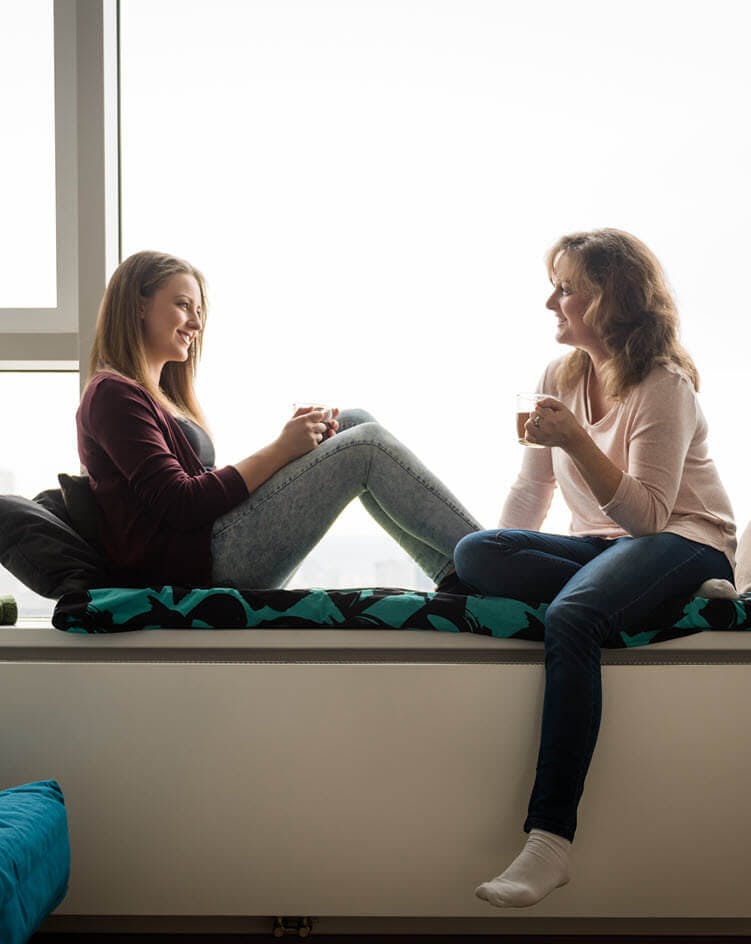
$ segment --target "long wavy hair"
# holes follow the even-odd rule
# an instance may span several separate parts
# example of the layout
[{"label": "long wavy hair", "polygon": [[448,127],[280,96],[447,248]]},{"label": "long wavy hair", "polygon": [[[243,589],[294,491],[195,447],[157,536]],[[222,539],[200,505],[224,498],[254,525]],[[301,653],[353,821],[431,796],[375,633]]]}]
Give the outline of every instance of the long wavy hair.
[{"label": "long wavy hair", "polygon": [[[621,399],[659,364],[674,364],[690,379],[695,389],[699,389],[699,374],[691,357],[679,342],[679,314],[661,265],[645,244],[629,233],[615,229],[602,229],[563,236],[549,250],[546,261],[551,281],[555,275],[557,261],[564,252],[573,269],[572,287],[591,299],[582,319],[595,330],[610,356],[602,374],[605,391],[609,396]],[[586,375],[590,362],[589,354],[577,348],[560,364],[557,379],[562,389],[569,391]]]},{"label": "long wavy hair", "polygon": [[[167,254],[151,251],[142,251],[132,255],[121,263],[111,277],[100,305],[90,359],[87,383],[100,371],[111,371],[141,384],[168,412],[184,414],[205,428],[206,422],[194,391],[194,380],[201,353],[207,308],[206,284],[203,275],[186,261]],[[186,362],[168,362],[163,368],[158,387],[154,384],[148,369],[144,340],[144,324],[140,314],[143,298],[149,298],[171,277],[177,274],[189,274],[195,278],[200,289],[202,330],[195,337],[188,351]]]}]

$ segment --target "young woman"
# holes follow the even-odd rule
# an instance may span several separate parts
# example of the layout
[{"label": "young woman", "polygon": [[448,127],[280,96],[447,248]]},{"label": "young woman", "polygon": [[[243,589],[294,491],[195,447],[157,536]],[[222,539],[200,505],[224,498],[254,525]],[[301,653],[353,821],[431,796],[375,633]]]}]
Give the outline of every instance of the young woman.
[{"label": "young woman", "polygon": [[349,502],[358,496],[372,516],[444,590],[455,580],[451,553],[459,539],[480,527],[455,498],[400,442],[362,411],[327,414],[311,407],[299,408],[274,441],[232,465],[214,469],[214,450],[193,386],[206,318],[206,291],[203,276],[187,262],[156,252],[140,252],[126,259],[113,274],[101,304],[90,362],[90,375],[77,415],[79,453],[107,527],[106,543],[113,568],[131,583],[147,585],[281,587]]},{"label": "young woman", "polygon": [[[547,262],[553,290],[546,304],[556,317],[556,340],[576,349],[547,367],[537,390],[545,395],[525,425],[527,442],[548,448],[525,448],[521,471],[503,507],[498,530],[469,534],[455,548],[458,578],[479,593],[547,602],[544,633],[546,681],[537,771],[524,829],[530,835],[521,853],[501,875],[477,887],[476,894],[493,905],[519,907],[533,904],[569,880],[569,854],[577,823],[577,808],[598,732],[601,712],[600,647],[610,634],[643,626],[651,611],[668,598],[689,595],[708,579],[732,581],[735,531],[730,503],[707,451],[707,425],[697,400],[698,376],[692,360],[678,342],[678,315],[659,263],[643,243],[627,233],[611,229],[565,236],[551,248]],[[539,533],[557,483],[572,513],[570,536]]]}]

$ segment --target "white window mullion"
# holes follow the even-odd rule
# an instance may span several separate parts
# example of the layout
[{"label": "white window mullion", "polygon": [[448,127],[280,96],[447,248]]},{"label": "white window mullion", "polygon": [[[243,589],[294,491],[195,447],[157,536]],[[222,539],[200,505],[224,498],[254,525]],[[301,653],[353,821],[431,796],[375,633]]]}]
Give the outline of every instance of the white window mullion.
[{"label": "white window mullion", "polygon": [[[85,383],[89,353],[93,340],[97,311],[108,280],[120,259],[119,187],[118,12],[117,0],[75,0],[78,12],[77,31],[77,91],[78,269],[78,343],[81,368],[81,384]],[[55,0],[60,5],[72,0]]]}]

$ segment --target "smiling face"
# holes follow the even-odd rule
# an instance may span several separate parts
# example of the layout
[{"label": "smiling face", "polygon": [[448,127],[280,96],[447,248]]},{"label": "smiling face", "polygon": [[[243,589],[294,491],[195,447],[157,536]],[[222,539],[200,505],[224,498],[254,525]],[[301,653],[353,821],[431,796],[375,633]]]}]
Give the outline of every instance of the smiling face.
[{"label": "smiling face", "polygon": [[174,361],[187,361],[191,344],[202,328],[201,289],[195,277],[186,273],[179,273],[170,277],[156,289],[151,297],[143,297],[141,313],[144,329],[144,348],[147,359],[157,381],[165,364]]},{"label": "smiling face", "polygon": [[592,326],[585,323],[584,316],[592,301],[591,297],[582,289],[581,280],[571,258],[564,251],[554,260],[552,276],[553,290],[546,303],[546,307],[555,313],[557,320],[556,340],[560,343],[570,345],[584,350],[592,355],[604,352],[604,346]]}]

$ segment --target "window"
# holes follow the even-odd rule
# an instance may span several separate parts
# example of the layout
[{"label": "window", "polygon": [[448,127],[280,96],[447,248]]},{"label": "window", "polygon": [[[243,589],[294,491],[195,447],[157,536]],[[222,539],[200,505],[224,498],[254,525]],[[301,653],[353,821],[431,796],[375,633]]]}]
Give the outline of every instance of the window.
[{"label": "window", "polygon": [[[87,358],[97,309],[108,277],[118,259],[117,192],[116,0],[82,5],[65,0],[30,0],[5,6],[2,22],[3,54],[0,73],[3,89],[3,126],[8,135],[0,151],[0,196],[3,210],[0,228],[0,398],[3,408],[3,448],[0,460],[0,490],[30,496],[55,485],[58,471],[78,471],[74,416],[78,401],[80,348]],[[0,568],[0,592],[12,592],[19,598],[21,618],[47,616],[53,602],[35,597]]]},{"label": "window", "polygon": [[[750,83],[742,0],[718,0],[708,18],[705,5],[637,0],[624,9],[583,0],[561,5],[540,0],[522,6],[481,0],[408,0],[392,6],[369,0],[320,4],[290,0],[200,3],[183,0],[131,0],[121,5],[123,255],[150,246],[189,257],[208,274],[212,303],[201,387],[222,462],[246,455],[275,436],[295,400],[312,399],[367,407],[436,471],[485,525],[492,525],[520,460],[513,428],[513,395],[534,385],[546,362],[561,352],[553,342],[542,254],[559,233],[603,225],[617,225],[640,235],[664,262],[682,310],[684,339],[704,375],[703,402],[712,432],[712,450],[743,528],[751,513],[737,442],[737,403],[743,399],[750,328],[739,278],[746,264],[745,225],[751,202],[746,171],[751,147],[743,93]],[[93,74],[90,38],[112,25],[113,1],[80,8],[57,0],[55,4],[55,98],[57,307],[0,310],[0,359],[69,361],[88,350],[95,309],[113,264],[112,222],[98,195],[113,187],[111,110],[91,108],[90,93],[112,81]],[[414,585],[413,565],[388,543],[390,558],[372,550],[384,537],[356,507],[342,516],[328,540],[351,546],[356,582],[370,582],[366,559],[401,568],[404,586]],[[566,515],[559,506],[545,524],[551,531],[566,528]],[[104,140],[104,148],[94,177],[88,159]],[[333,556],[319,558],[318,571],[330,573]],[[74,102],[78,123],[59,119]]]},{"label": "window", "polygon": [[[3,445],[0,461],[0,494],[16,494],[31,497],[46,489],[57,487],[57,473],[62,472],[78,473],[79,463],[77,454],[74,417],[78,402],[78,372],[7,372],[0,372],[0,401],[3,405]],[[20,619],[49,617],[55,601],[39,597],[16,580],[8,571],[0,566],[0,594],[13,594],[18,601]]]},{"label": "window", "polygon": [[[623,9],[591,2],[514,4],[447,2],[309,4],[300,2],[188,4],[175,0],[132,0],[123,7],[123,253],[148,246],[184,255],[207,272],[212,298],[201,387],[223,461],[246,455],[275,436],[293,401],[309,398],[369,408],[436,471],[485,525],[492,526],[520,461],[511,418],[513,393],[533,387],[548,360],[565,352],[555,345],[542,258],[546,249],[562,232],[611,224],[634,232],[651,245],[665,265],[682,309],[685,342],[699,362],[715,457],[742,524],[751,512],[728,406],[742,395],[750,319],[738,320],[750,195],[747,179],[749,129],[742,119],[751,68],[743,47],[743,3],[722,1],[708,19],[701,4],[637,2]],[[362,512],[347,510],[328,540],[352,540],[353,568],[361,568],[374,550],[354,539],[378,534]],[[545,526],[565,530],[568,516],[559,504]],[[413,579],[402,560],[405,585]]]},{"label": "window", "polygon": [[0,151],[0,204],[3,208],[3,224],[0,228],[0,258],[2,262],[2,278],[0,282],[0,308],[55,308],[57,303],[56,278],[53,9],[52,0],[31,0],[14,6],[9,42],[5,16],[3,30],[6,40],[0,60],[0,88],[14,90],[3,97],[3,126],[8,135]]},{"label": "window", "polygon": [[[9,133],[0,154],[0,188],[3,210],[0,244],[2,283],[0,290],[0,370],[18,361],[74,362],[78,357],[77,341],[79,304],[87,299],[79,290],[79,279],[91,267],[88,258],[79,268],[79,250],[89,251],[86,238],[79,240],[78,220],[88,220],[91,231],[99,228],[88,211],[95,191],[96,175],[91,172],[101,154],[89,138],[93,126],[98,127],[101,141],[102,120],[91,106],[103,83],[84,54],[77,60],[77,52],[87,51],[86,37],[103,33],[92,12],[77,21],[75,5],[59,0],[32,0],[13,6],[3,20],[4,49],[1,78],[3,87],[14,91],[4,97],[3,125]],[[78,78],[91,100],[78,111]],[[78,188],[78,173],[85,174],[90,190]],[[99,233],[93,232],[93,246],[105,247]],[[98,208],[105,201],[99,192],[94,200]]]}]

